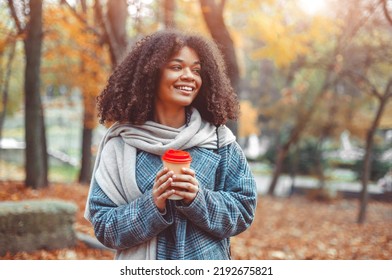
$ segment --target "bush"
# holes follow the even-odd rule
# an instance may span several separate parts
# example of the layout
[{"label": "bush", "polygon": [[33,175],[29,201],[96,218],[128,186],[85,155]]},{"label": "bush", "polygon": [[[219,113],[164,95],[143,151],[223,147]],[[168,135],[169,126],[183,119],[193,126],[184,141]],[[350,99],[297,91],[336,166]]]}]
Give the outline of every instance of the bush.
[{"label": "bush", "polygon": [[[379,158],[381,158],[381,153],[380,151],[376,149],[373,153],[373,154],[371,162],[371,167],[369,179],[375,182],[382,178],[388,171],[392,169],[392,163],[385,161],[383,161]],[[363,166],[364,162],[363,159],[355,162],[353,167],[353,171],[357,173],[357,179],[359,180],[362,178],[363,174]]]},{"label": "bush", "polygon": [[[288,154],[283,163],[282,173],[290,173],[295,172],[302,175],[315,175],[317,172],[317,159],[319,151],[318,152],[317,142],[309,140],[298,145],[296,149],[291,149]],[[275,164],[277,151],[277,147],[278,146],[274,145],[267,151],[264,157],[266,160],[272,164]],[[322,168],[325,169],[327,165],[327,161],[321,157],[320,157]]]}]

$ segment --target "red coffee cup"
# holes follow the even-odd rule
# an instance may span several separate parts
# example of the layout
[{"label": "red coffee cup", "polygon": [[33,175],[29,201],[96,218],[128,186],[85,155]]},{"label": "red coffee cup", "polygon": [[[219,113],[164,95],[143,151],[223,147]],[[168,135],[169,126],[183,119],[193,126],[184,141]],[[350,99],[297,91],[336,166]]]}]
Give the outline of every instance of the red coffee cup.
[{"label": "red coffee cup", "polygon": [[[181,174],[182,172],[181,168],[182,169],[183,167],[188,168],[190,168],[190,166],[192,159],[189,153],[185,151],[179,150],[170,149],[166,151],[162,157],[163,166],[174,172],[174,174]],[[169,197],[169,199],[175,200],[179,200],[183,199],[182,197],[175,194],[174,194]],[[168,190],[172,189],[169,186]]]}]

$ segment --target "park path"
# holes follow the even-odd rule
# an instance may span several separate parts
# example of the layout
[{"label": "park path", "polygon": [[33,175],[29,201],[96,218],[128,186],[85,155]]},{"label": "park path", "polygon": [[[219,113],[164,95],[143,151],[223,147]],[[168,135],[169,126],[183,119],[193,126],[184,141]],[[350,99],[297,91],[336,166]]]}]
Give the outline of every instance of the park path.
[{"label": "park path", "polygon": [[[337,191],[354,193],[358,193],[361,191],[362,187],[360,182],[346,182],[330,181],[326,182],[326,186],[329,190],[333,191]],[[292,180],[289,176],[283,175],[279,179],[275,191],[275,195],[284,197],[289,195],[291,190]],[[318,187],[318,180],[313,178],[297,177],[294,181],[295,188],[305,189],[314,189]],[[269,185],[271,181],[271,176],[255,174],[255,178],[256,182],[257,190],[259,194],[266,194],[268,191]],[[381,186],[373,183],[368,185],[368,189],[369,193],[374,194],[383,194],[384,192]]]}]

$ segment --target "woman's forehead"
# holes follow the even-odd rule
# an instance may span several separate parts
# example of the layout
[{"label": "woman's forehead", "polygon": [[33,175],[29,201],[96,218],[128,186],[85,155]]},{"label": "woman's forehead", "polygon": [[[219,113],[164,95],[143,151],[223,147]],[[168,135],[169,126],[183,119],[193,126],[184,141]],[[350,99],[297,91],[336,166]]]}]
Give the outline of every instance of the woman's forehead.
[{"label": "woman's forehead", "polygon": [[169,58],[169,61],[175,61],[182,62],[190,60],[195,64],[200,64],[200,59],[198,53],[193,48],[186,46],[185,46],[181,48],[176,52]]}]

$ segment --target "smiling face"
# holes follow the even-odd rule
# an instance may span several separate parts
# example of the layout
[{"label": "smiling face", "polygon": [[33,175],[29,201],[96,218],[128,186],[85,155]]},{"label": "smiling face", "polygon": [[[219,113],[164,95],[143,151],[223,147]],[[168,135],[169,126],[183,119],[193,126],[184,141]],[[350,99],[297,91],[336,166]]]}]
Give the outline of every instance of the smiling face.
[{"label": "smiling face", "polygon": [[200,75],[201,67],[199,57],[193,49],[188,47],[183,47],[169,59],[169,60],[163,67],[161,71],[160,81],[158,89],[158,93],[156,99],[156,105],[166,108],[183,108],[190,105],[197,95],[202,84],[202,80]]}]

